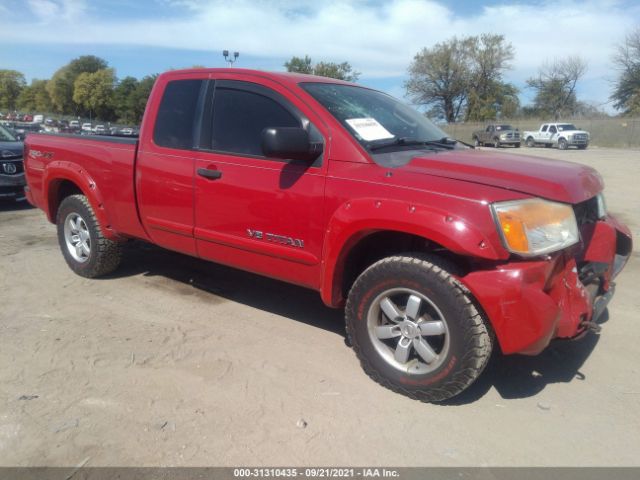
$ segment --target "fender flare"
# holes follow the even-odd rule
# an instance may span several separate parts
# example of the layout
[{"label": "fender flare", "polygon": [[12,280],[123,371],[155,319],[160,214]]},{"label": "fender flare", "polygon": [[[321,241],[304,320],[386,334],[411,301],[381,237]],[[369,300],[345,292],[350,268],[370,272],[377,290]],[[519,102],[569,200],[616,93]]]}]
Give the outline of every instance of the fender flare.
[{"label": "fender flare", "polygon": [[86,169],[76,163],[68,161],[53,161],[45,169],[43,177],[43,194],[46,201],[46,213],[48,220],[52,223],[56,223],[55,215],[58,206],[54,206],[60,184],[64,181],[69,181],[76,185],[87,198],[94,211],[103,234],[107,238],[111,240],[118,240],[121,238],[112,230],[110,221],[104,206],[104,198],[98,186]]},{"label": "fender flare", "polygon": [[335,307],[342,305],[342,284],[344,264],[349,254],[357,243],[370,234],[382,231],[393,231],[415,235],[436,243],[456,254],[491,260],[499,260],[508,258],[508,253],[495,245],[477,226],[463,218],[431,206],[417,205],[405,201],[385,199],[365,198],[346,202],[338,208],[328,222],[324,243],[320,294],[324,304]]}]

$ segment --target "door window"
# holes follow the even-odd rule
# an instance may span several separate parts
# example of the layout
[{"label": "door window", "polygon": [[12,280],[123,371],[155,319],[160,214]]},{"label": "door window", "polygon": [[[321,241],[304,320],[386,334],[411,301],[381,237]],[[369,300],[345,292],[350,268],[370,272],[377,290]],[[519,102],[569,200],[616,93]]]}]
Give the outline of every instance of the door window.
[{"label": "door window", "polygon": [[218,151],[251,156],[264,156],[261,147],[263,130],[267,128],[280,127],[301,127],[301,122],[281,104],[268,96],[251,91],[229,87],[223,86],[215,88],[211,146],[214,151]]},{"label": "door window", "polygon": [[557,130],[555,126],[551,126],[549,129],[549,133],[555,134],[556,132],[557,134]]},{"label": "door window", "polygon": [[541,128],[541,132],[546,132],[548,127],[548,125],[543,125],[542,130]]}]

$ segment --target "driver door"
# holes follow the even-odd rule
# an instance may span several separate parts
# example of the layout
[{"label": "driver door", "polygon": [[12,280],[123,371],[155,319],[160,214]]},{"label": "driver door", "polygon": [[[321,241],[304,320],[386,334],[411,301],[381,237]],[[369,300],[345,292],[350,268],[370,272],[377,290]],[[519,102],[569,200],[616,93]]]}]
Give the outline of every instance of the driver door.
[{"label": "driver door", "polygon": [[285,94],[278,85],[266,85],[237,80],[215,79],[213,90],[209,96],[210,114],[204,117],[201,145],[195,161],[195,238],[199,256],[208,259],[314,288],[318,287],[324,228],[323,211],[326,168],[322,155],[314,162],[276,159],[266,157],[261,150],[261,133],[267,127],[303,127],[323,141],[322,134]]}]

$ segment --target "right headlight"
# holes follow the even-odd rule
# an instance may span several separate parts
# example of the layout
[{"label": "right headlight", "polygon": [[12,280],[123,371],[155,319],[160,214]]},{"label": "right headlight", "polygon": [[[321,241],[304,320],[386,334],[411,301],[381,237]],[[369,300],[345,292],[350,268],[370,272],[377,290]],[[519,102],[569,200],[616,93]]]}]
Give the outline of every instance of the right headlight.
[{"label": "right headlight", "polygon": [[571,205],[539,199],[520,200],[494,203],[491,208],[505,247],[510,252],[524,256],[537,256],[560,250],[578,242],[579,236],[575,215]]}]

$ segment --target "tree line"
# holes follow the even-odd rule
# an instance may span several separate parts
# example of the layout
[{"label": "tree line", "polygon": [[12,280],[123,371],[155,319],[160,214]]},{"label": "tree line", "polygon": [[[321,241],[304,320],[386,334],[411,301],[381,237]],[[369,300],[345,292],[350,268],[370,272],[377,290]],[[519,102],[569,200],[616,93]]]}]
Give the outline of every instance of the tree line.
[{"label": "tree line", "polygon": [[[544,61],[535,76],[526,80],[526,88],[534,91],[533,105],[521,106],[519,99],[519,89],[504,79],[515,56],[515,48],[501,35],[483,34],[478,36],[455,37],[419,51],[409,66],[405,87],[408,99],[425,108],[427,116],[449,122],[466,121],[482,121],[519,116],[552,117],[556,119],[568,116],[597,113],[597,108],[578,100],[576,93],[578,83],[588,70],[587,62],[578,55]],[[73,60],[56,71],[50,79],[33,79],[28,86],[23,73],[13,70],[0,70],[0,112],[17,110],[99,118],[103,120],[118,120],[125,123],[139,123],[157,74],[137,79],[130,76],[120,79],[104,59],[89,54]],[[640,27],[636,27],[617,48],[611,60],[618,73],[610,99],[614,107],[624,115],[640,115]],[[303,58],[294,56],[283,65],[287,71],[330,77],[355,82],[361,75],[349,63],[315,62],[306,54]]]},{"label": "tree line", "polygon": [[[603,114],[597,107],[578,100],[576,92],[578,83],[584,76],[588,68],[587,62],[579,56],[569,56],[545,61],[538,70],[537,74],[526,80],[526,87],[534,93],[533,105],[520,106],[518,87],[504,80],[505,73],[513,67],[511,63],[515,56],[515,48],[501,35],[483,34],[478,36],[455,37],[428,48],[424,48],[416,54],[408,69],[409,77],[404,86],[408,97],[416,104],[425,108],[427,116],[450,123],[461,121],[485,121],[499,118],[530,117],[550,117],[556,119],[581,114],[586,115]],[[624,115],[640,115],[640,27],[636,27],[616,49],[612,61],[618,73],[610,99],[614,107]],[[314,64],[308,55],[303,58],[295,57],[284,64],[287,71],[327,76],[349,81],[357,81],[359,75],[347,61],[340,64],[321,62]]]},{"label": "tree line", "polygon": [[94,117],[108,121],[118,120],[124,123],[140,123],[150,91],[158,74],[146,76],[139,80],[130,76],[118,79],[114,71],[104,59],[91,55],[76,58],[57,70],[49,80],[34,79],[27,85],[23,73],[13,70],[0,70],[0,110],[11,111],[15,110],[85,117]]}]

